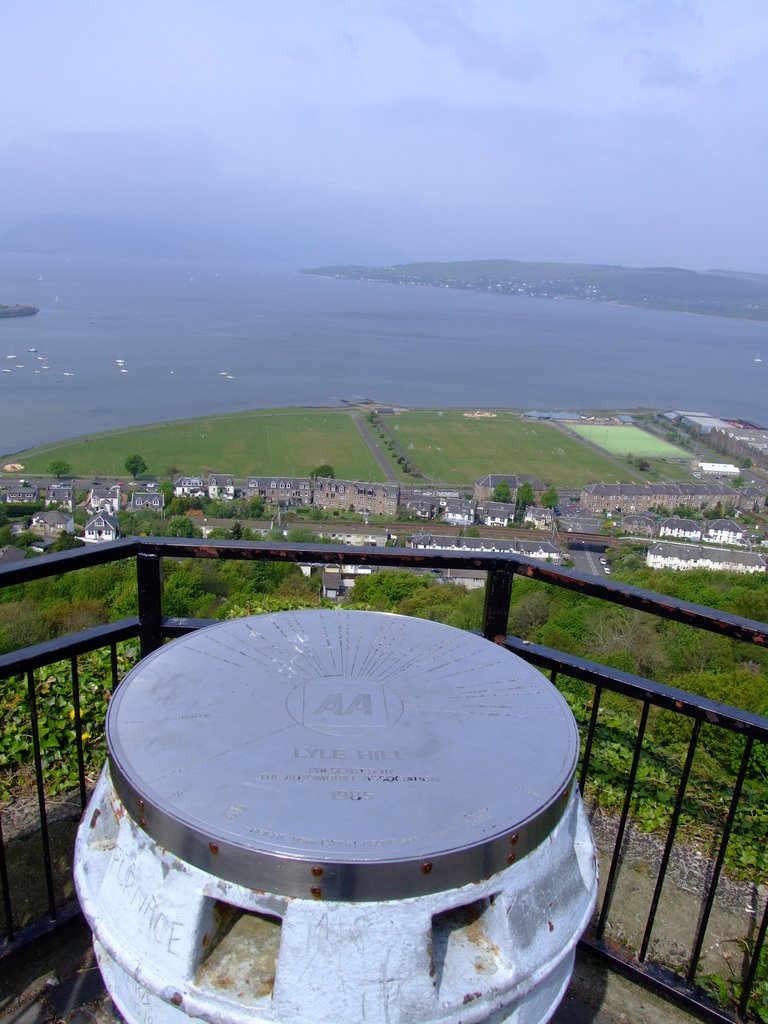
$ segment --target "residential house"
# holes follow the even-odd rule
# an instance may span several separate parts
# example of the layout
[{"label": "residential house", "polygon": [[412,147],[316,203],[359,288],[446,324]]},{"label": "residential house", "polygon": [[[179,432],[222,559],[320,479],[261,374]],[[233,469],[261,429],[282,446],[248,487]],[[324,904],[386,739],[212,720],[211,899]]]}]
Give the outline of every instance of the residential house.
[{"label": "residential house", "polygon": [[246,480],[246,491],[249,498],[259,497],[271,504],[286,506],[306,506],[312,504],[312,486],[310,478],[306,477],[252,476]]},{"label": "residential house", "polygon": [[766,572],[766,564],[764,558],[753,552],[737,552],[727,549],[712,548],[702,545],[667,543],[653,544],[649,549],[646,558],[646,563],[650,568],[671,569],[681,571],[700,569],[745,573]]},{"label": "residential house", "polygon": [[594,483],[582,488],[580,499],[582,508],[590,512],[608,512],[641,513],[662,506],[671,509],[682,506],[700,510],[709,507],[714,507],[718,502],[724,505],[735,505],[739,494],[730,486],[720,483],[680,482],[682,483],[626,484],[619,483],[609,484]]},{"label": "residential house", "polygon": [[6,503],[19,504],[31,504],[39,502],[40,498],[39,493],[39,488],[24,481],[20,481],[7,484],[5,499]]},{"label": "residential house", "polygon": [[752,512],[758,512],[765,508],[766,500],[768,493],[765,487],[760,485],[751,484],[744,487],[739,493],[738,508],[743,511]]},{"label": "residential house", "polygon": [[43,512],[36,513],[32,516],[31,525],[32,529],[41,533],[45,536],[58,536],[63,533],[74,534],[74,519],[72,515],[59,510],[47,510]]},{"label": "residential house", "polygon": [[676,517],[670,517],[660,521],[659,526],[658,533],[660,537],[668,537],[697,542],[702,540],[702,529],[700,525],[691,519]]},{"label": "residential house", "polygon": [[722,544],[743,545],[747,544],[747,534],[745,530],[736,523],[729,519],[718,519],[708,523],[704,540]]},{"label": "residential house", "polygon": [[342,579],[341,567],[336,565],[329,565],[324,567],[322,579],[322,593],[324,598],[335,600],[343,594],[344,590]]},{"label": "residential house", "polygon": [[475,523],[476,502],[466,499],[459,498],[448,500],[443,508],[442,515],[443,522],[459,526],[469,526]]},{"label": "residential house", "polygon": [[643,534],[649,536],[653,536],[656,529],[656,525],[652,517],[641,514],[631,514],[623,516],[620,522],[620,529],[624,532],[632,534]]},{"label": "residential house", "polygon": [[479,538],[441,536],[426,533],[411,536],[407,543],[409,547],[426,550],[470,550],[480,552],[517,554],[527,557],[550,561],[558,565],[562,560],[562,553],[556,545],[549,541],[526,541],[515,539]]},{"label": "residential house", "polygon": [[532,524],[534,529],[551,530],[555,520],[555,514],[552,508],[536,506],[528,506],[525,511],[524,522]]},{"label": "residential house", "polygon": [[148,510],[158,512],[162,512],[164,508],[165,500],[163,493],[158,491],[140,491],[136,490],[132,493],[128,507],[128,511]]},{"label": "residential house", "polygon": [[55,483],[47,486],[45,501],[46,506],[53,504],[58,504],[60,508],[74,512],[74,486],[69,483]]},{"label": "residential house", "polygon": [[477,514],[478,520],[487,526],[497,527],[507,527],[514,519],[515,506],[514,503],[499,502],[488,500],[478,507]]},{"label": "residential house", "polygon": [[224,474],[209,474],[208,479],[208,496],[213,500],[233,500],[235,497],[235,482],[233,476]]},{"label": "residential house", "polygon": [[336,479],[324,477],[316,477],[314,487],[313,502],[317,507],[325,509],[343,509],[362,514],[396,515],[399,498],[399,485]]},{"label": "residential house", "polygon": [[108,487],[104,486],[94,485],[90,491],[86,503],[86,510],[93,513],[101,512],[105,512],[115,516],[120,510],[122,497],[120,484],[116,484]]},{"label": "residential house", "polygon": [[120,531],[118,522],[116,518],[107,512],[101,512],[94,516],[86,523],[83,539],[85,543],[99,543],[117,540],[120,535]]},{"label": "residential house", "polygon": [[434,519],[439,508],[439,501],[435,498],[418,497],[406,495],[406,496],[401,495],[400,506],[417,515],[419,519],[428,520]]},{"label": "residential house", "polygon": [[318,536],[336,543],[352,546],[386,546],[388,541],[395,540],[396,536],[383,528],[372,527],[364,523],[350,524],[312,523],[311,528]]},{"label": "residential house", "polygon": [[174,496],[179,497],[204,497],[208,491],[202,478],[198,476],[179,476],[173,480]]},{"label": "residential house", "polygon": [[0,566],[4,566],[25,559],[25,553],[23,550],[12,545],[8,545],[0,547]]},{"label": "residential house", "polygon": [[480,505],[492,499],[495,488],[502,482],[506,482],[511,490],[513,502],[516,502],[516,495],[519,488],[523,483],[529,483],[534,493],[534,501],[539,501],[544,492],[548,489],[546,484],[539,479],[528,474],[487,474],[486,476],[476,479],[473,486],[473,497]]}]

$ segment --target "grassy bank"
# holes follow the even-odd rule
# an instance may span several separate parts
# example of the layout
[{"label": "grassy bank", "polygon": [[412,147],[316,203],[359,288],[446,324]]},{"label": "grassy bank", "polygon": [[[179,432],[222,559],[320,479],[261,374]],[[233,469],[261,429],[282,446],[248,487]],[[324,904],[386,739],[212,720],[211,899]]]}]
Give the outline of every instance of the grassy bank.
[{"label": "grassy bank", "polygon": [[25,474],[44,473],[53,459],[69,462],[75,476],[88,477],[97,473],[112,476],[123,474],[125,456],[135,452],[141,454],[148,466],[148,473],[169,476],[177,472],[195,473],[206,472],[231,473],[240,478],[250,475],[277,474],[305,476],[318,465],[331,463],[340,477],[378,481],[385,478],[351,418],[343,409],[281,409],[256,411],[157,424],[86,436],[22,452],[8,461],[23,463]]}]

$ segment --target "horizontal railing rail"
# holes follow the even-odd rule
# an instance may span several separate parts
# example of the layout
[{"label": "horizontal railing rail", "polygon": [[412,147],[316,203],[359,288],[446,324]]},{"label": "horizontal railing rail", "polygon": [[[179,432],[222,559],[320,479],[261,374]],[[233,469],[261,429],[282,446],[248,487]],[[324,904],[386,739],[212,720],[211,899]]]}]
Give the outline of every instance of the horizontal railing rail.
[{"label": "horizontal railing rail", "polygon": [[[738,984],[731,986],[731,1007],[717,1006],[700,987],[707,973],[702,951],[717,906],[731,841],[748,801],[756,753],[768,747],[768,719],[643,677],[506,635],[513,585],[516,575],[763,648],[768,644],[767,624],[668,597],[615,581],[598,579],[529,558],[499,553],[230,541],[196,541],[178,538],[127,538],[117,542],[20,562],[0,569],[0,590],[90,567],[133,558],[136,564],[138,615],[0,655],[0,681],[23,680],[28,713],[45,906],[37,919],[17,922],[19,873],[9,854],[14,838],[3,833],[6,810],[0,810],[0,956],[13,951],[75,913],[71,889],[53,877],[55,860],[51,803],[46,792],[45,737],[38,715],[45,669],[65,663],[71,706],[77,806],[84,809],[90,785],[84,753],[80,685],[82,662],[95,652],[108,651],[105,688],[110,691],[119,683],[118,646],[133,640],[132,657],[146,656],[167,640],[210,624],[213,620],[168,617],[163,614],[163,559],[233,559],[420,570],[474,569],[487,573],[481,634],[548,672],[574,706],[582,737],[580,781],[588,806],[600,807],[602,756],[615,756],[617,746],[626,748],[621,769],[623,792],[618,805],[606,814],[615,830],[606,853],[607,872],[595,922],[581,943],[584,949],[703,1018],[722,1022],[749,1018],[751,1002],[768,972],[765,936],[768,919],[765,885],[753,885],[751,913],[745,913]],[[724,814],[709,838],[711,848],[702,859],[707,865],[689,950],[672,965],[654,958],[654,937],[665,930],[662,895],[669,891],[670,862],[689,839],[680,836],[697,782],[698,762],[705,730],[716,730],[741,742],[728,795],[721,795]],[[676,783],[665,825],[655,839],[656,875],[648,894],[645,925],[636,942],[617,936],[615,907],[643,788],[640,781],[646,761],[656,755],[648,734],[649,722],[658,714],[672,715],[688,723],[690,732],[671,771]],[[617,713],[627,728],[603,737]],[[568,694],[573,682],[589,688],[588,693]],[[628,702],[618,710],[607,700]]]}]

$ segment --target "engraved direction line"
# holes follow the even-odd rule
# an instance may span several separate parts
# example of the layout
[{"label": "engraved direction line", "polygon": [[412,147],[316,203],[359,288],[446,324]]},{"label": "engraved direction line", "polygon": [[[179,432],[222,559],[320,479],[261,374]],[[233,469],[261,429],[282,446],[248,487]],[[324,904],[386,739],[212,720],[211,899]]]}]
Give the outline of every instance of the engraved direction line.
[{"label": "engraved direction line", "polygon": [[[282,622],[278,622],[273,619],[271,624],[289,645],[291,649],[296,650],[295,645],[297,641],[302,644],[301,653],[308,656],[314,664],[317,675],[325,675],[329,674],[326,666],[312,639],[300,625],[300,620],[294,615],[289,614],[285,621],[293,625],[294,635],[292,636],[282,628]],[[327,630],[325,624],[325,617],[321,616],[320,621],[326,636],[326,650],[335,669],[335,660],[332,648],[327,636]]]},{"label": "engraved direction line", "polygon": [[177,774],[188,774],[190,770],[215,761],[227,755],[242,751],[254,744],[269,737],[277,735],[290,729],[300,728],[297,723],[291,722],[280,728],[252,737],[242,743],[202,756],[195,760],[191,760],[182,768],[174,768],[155,776],[147,776],[147,783],[154,783]]}]

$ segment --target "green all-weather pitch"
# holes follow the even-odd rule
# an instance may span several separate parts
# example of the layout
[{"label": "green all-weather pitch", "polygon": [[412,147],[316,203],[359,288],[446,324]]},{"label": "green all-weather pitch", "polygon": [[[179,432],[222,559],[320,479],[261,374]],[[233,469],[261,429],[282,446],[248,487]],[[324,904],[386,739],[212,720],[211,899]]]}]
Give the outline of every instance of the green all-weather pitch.
[{"label": "green all-weather pitch", "polygon": [[634,426],[627,426],[595,424],[575,425],[569,424],[569,429],[578,436],[596,445],[611,454],[625,457],[630,454],[634,456],[649,458],[682,459],[689,459],[691,454]]}]

